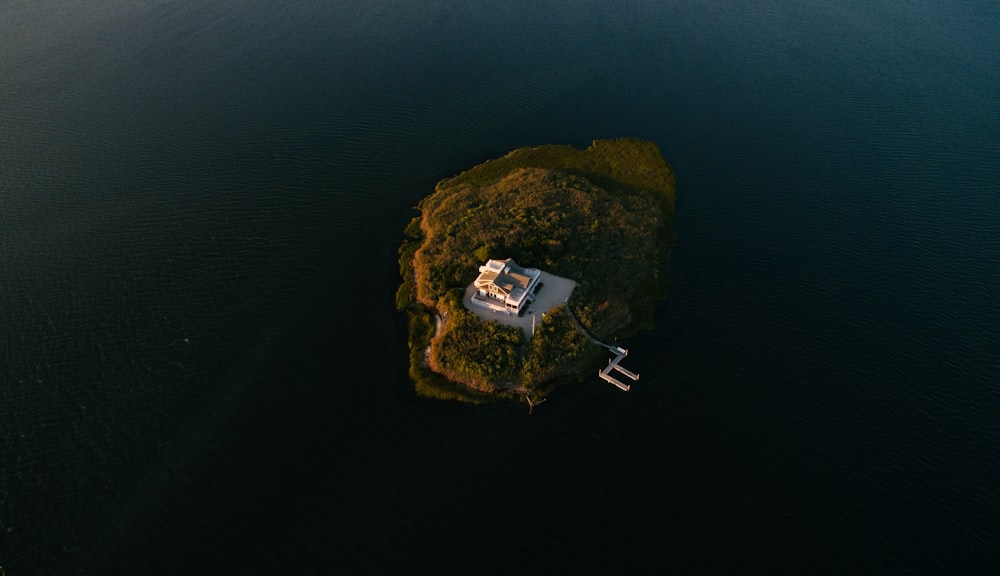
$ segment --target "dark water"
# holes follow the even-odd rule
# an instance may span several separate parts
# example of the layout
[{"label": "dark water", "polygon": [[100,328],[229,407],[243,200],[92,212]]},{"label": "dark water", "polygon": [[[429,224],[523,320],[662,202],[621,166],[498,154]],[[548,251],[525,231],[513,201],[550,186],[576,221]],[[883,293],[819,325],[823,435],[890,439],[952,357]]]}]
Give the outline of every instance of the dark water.
[{"label": "dark water", "polygon": [[[1000,569],[1000,88],[1000,7],[993,1],[829,2],[496,2],[4,1],[0,13],[0,574],[237,573],[671,573],[998,573]],[[392,313],[396,246],[414,205],[437,180],[515,147],[626,135],[655,139],[676,170],[679,190],[671,297],[657,312],[657,329],[629,340],[630,365],[644,376],[628,395],[593,378],[561,390],[530,419],[519,406],[470,407],[416,400],[406,379],[399,320]]]}]

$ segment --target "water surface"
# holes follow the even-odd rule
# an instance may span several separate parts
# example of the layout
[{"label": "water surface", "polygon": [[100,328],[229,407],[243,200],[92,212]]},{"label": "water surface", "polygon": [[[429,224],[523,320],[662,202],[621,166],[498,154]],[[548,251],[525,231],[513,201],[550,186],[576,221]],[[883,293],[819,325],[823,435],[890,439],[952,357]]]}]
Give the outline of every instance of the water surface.
[{"label": "water surface", "polygon": [[[714,2],[635,2],[613,7],[597,2],[244,2],[43,0],[0,4],[0,526],[0,564],[7,574],[235,572],[342,573],[399,572],[418,565],[453,572],[661,573],[671,571],[996,573],[1000,463],[996,375],[1000,370],[1000,168],[1000,10],[994,2],[760,2],[743,7]],[[469,407],[414,399],[407,379],[400,321],[394,314],[395,251],[414,205],[438,180],[516,147],[631,135],[656,140],[678,175],[678,203],[670,298],[657,312],[657,329],[625,342],[642,380],[627,395],[593,377],[561,390],[532,417],[519,406]]]}]

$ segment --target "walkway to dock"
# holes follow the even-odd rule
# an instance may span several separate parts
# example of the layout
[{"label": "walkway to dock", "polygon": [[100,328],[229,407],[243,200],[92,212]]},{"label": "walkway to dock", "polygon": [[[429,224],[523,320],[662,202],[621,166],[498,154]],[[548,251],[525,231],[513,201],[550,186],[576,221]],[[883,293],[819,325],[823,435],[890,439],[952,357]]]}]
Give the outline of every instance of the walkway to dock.
[{"label": "walkway to dock", "polygon": [[611,370],[615,370],[635,381],[639,381],[639,375],[626,369],[619,364],[623,358],[628,355],[628,350],[617,346],[604,343],[596,339],[587,332],[579,322],[567,304],[566,309],[577,328],[593,342],[598,345],[607,349],[615,355],[614,359],[609,359],[609,365],[598,372],[599,377],[626,392],[630,390],[630,385],[619,380],[610,374]]}]

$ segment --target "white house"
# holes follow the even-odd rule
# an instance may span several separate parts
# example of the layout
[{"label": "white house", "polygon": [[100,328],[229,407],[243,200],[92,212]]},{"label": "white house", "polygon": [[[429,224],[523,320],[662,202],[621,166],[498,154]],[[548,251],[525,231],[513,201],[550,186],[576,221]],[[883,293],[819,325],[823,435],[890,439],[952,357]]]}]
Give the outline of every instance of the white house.
[{"label": "white house", "polygon": [[534,291],[541,273],[538,269],[520,267],[511,258],[503,260],[497,260],[491,259],[484,265],[479,268],[480,273],[474,282],[477,292],[474,298],[480,303],[495,308],[517,313],[534,299]]}]

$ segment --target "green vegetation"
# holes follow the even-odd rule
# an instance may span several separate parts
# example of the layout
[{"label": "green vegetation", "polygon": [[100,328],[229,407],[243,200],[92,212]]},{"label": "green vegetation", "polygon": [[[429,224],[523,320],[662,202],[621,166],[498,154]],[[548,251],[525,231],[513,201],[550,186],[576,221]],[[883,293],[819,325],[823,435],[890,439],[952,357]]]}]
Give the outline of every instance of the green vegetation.
[{"label": "green vegetation", "polygon": [[474,314],[466,310],[460,305],[448,310],[447,327],[432,344],[430,358],[432,368],[452,380],[464,383],[482,392],[493,393],[500,389],[513,387],[518,375],[522,344],[522,332],[520,328],[501,325],[494,321],[483,321]]},{"label": "green vegetation", "polygon": [[431,370],[425,358],[428,348],[435,333],[435,322],[433,313],[422,307],[412,305],[406,308],[408,321],[409,375],[414,383],[416,392],[425,397],[444,400],[457,400],[470,403],[481,403],[490,399],[489,395],[450,382],[446,377]]},{"label": "green vegetation", "polygon": [[[599,356],[599,351],[578,328],[567,310],[559,307],[545,316],[531,341],[526,341],[521,330],[482,320],[462,307],[461,292],[478,275],[478,267],[489,258],[514,258],[520,265],[539,268],[578,281],[569,305],[574,315],[591,334],[603,340],[650,324],[654,301],[665,297],[666,281],[663,266],[672,238],[669,227],[674,207],[674,175],[654,143],[631,139],[595,141],[585,151],[566,146],[545,146],[521,149],[438,183],[435,191],[418,205],[421,215],[409,222],[399,256],[403,282],[397,293],[397,307],[410,313],[411,375],[421,393],[433,387],[434,395],[460,398],[463,394],[516,397],[545,395],[544,383],[580,372]],[[448,392],[440,377],[461,385]],[[436,335],[432,319],[435,314],[443,320]]]},{"label": "green vegetation", "polygon": [[413,218],[404,230],[405,239],[399,250],[399,263],[403,278],[403,282],[397,290],[396,299],[397,309],[402,310],[412,301],[415,293],[414,276],[409,270],[415,253],[422,241],[422,234],[420,228],[421,217],[417,216]]},{"label": "green vegetation", "polygon": [[559,307],[546,314],[529,343],[524,356],[521,375],[522,385],[526,387],[558,377],[581,372],[603,350],[591,342],[587,336],[577,328],[564,307]]}]

